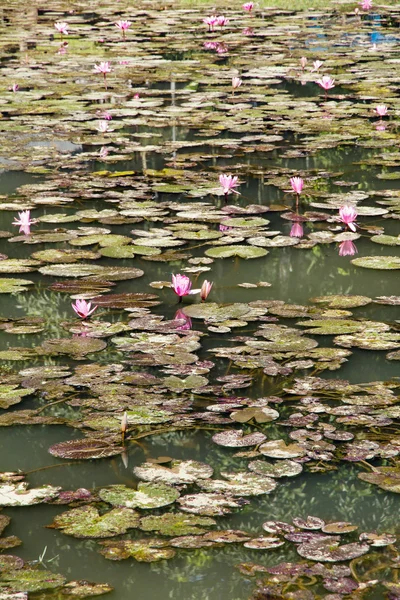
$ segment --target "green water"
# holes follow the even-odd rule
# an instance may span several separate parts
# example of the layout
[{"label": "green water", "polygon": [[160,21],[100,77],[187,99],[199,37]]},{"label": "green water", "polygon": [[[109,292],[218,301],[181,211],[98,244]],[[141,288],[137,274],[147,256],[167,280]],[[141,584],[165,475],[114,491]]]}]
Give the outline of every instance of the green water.
[{"label": "green water", "polygon": [[[29,244],[29,238],[13,240],[17,229],[11,224],[19,210],[31,208],[34,219],[60,213],[71,216],[83,210],[121,210],[120,203],[132,198],[166,210],[167,215],[109,222],[98,217],[78,217],[70,222],[34,224],[31,232],[67,232],[93,227],[135,239],[143,235],[154,236],[172,226],[207,226],[214,233],[229,214],[229,205],[267,207],[269,212],[247,215],[269,219],[268,226],[244,235],[244,240],[272,230],[288,238],[292,223],[281,216],[296,209],[288,178],[300,174],[307,184],[299,205],[300,216],[309,211],[328,212],[327,219],[304,221],[304,240],[322,232],[342,233],[344,227],[335,219],[338,206],[315,207],[335,196],[340,207],[350,193],[358,207],[385,208],[385,214],[358,216],[357,256],[400,256],[400,242],[390,246],[370,241],[373,234],[399,235],[400,179],[385,177],[398,171],[398,119],[400,103],[393,73],[399,58],[396,23],[367,16],[358,22],[352,13],[319,18],[317,31],[313,20],[301,14],[254,17],[255,36],[244,37],[237,29],[227,33],[228,56],[205,52],[203,42],[211,39],[199,25],[204,15],[198,11],[161,11],[149,2],[140,7],[96,7],[96,12],[60,13],[62,6],[53,1],[46,10],[18,16],[14,5],[3,12],[1,57],[4,68],[0,127],[5,140],[0,159],[0,253],[13,259],[29,259],[34,252],[51,249],[71,250],[68,241]],[[79,404],[92,395],[82,385],[53,405],[45,386],[0,414],[27,409],[60,418],[60,424],[2,426],[0,438],[0,472],[23,472],[31,488],[49,484],[69,491],[84,488],[93,491],[119,483],[134,489],[139,482],[132,469],[156,457],[201,461],[213,467],[215,480],[223,472],[246,471],[249,457],[234,455],[242,449],[216,445],[211,436],[232,426],[231,422],[212,424],[207,406],[225,401],[248,402],[267,397],[285,396],[285,403],[270,405],[282,413],[278,422],[233,424],[247,433],[260,430],[270,439],[288,438],[292,431],[284,420],[304,407],[302,395],[288,398],[287,389],[309,376],[361,384],[380,382],[398,384],[399,360],[388,360],[387,350],[366,350],[359,341],[339,369],[317,371],[312,365],[296,367],[286,376],[264,374],[262,368],[241,369],[230,360],[213,355],[216,348],[231,348],[260,337],[259,327],[271,323],[292,328],[309,317],[276,317],[273,311],[221,334],[202,319],[192,318],[192,330],[201,333],[198,361],[215,361],[207,377],[214,386],[226,375],[251,375],[251,385],[215,392],[169,391],[163,388],[172,368],[134,363],[131,352],[120,351],[108,337],[105,350],[81,358],[41,353],[32,360],[2,362],[2,377],[16,376],[17,385],[25,386],[19,372],[30,367],[65,365],[73,372],[86,364],[121,364],[129,372],[146,372],[160,378],[161,391],[171,400],[184,398],[197,419],[192,426],[164,424],[162,433],[135,438],[136,434],[158,431],[157,425],[130,426],[123,455],[95,460],[64,460],[51,455],[48,448],[60,442],[83,438],[89,429],[79,425],[87,413]],[[78,539],[48,527],[56,516],[72,507],[43,504],[2,509],[12,519],[5,534],[19,536],[23,545],[5,552],[42,565],[70,579],[107,583],[114,588],[108,597],[201,600],[247,600],[254,591],[256,580],[239,573],[238,564],[255,563],[267,566],[300,561],[293,543],[270,550],[253,550],[236,543],[214,548],[178,549],[174,558],[149,564],[133,560],[113,561],[101,557],[96,539]],[[208,301],[222,305],[276,301],[291,305],[314,306],[319,296],[400,297],[399,271],[362,268],[351,263],[353,256],[340,256],[338,245],[330,240],[308,248],[292,246],[269,247],[267,256],[256,259],[226,258],[203,264],[210,270],[191,275],[194,289],[206,278],[215,283]],[[277,479],[278,486],[269,494],[246,497],[242,509],[216,519],[216,529],[241,529],[254,538],[264,535],[263,522],[315,516],[328,521],[347,521],[359,527],[358,533],[375,531],[398,534],[399,495],[361,480],[359,473],[383,466],[398,467],[398,456],[346,461],[338,453],[333,460],[312,460],[298,476]],[[40,347],[46,340],[72,337],[73,314],[70,294],[53,291],[50,286],[66,278],[40,274],[42,264],[25,273],[2,272],[0,277],[30,279],[30,291],[1,295],[0,350]],[[143,276],[115,282],[110,294],[155,293],[161,303],[148,313],[172,321],[178,309],[199,303],[198,296],[187,296],[180,305],[169,285],[153,286],[192,266],[214,244],[193,240],[175,248],[189,256],[157,262],[136,254],[133,259],[95,258],[94,265],[143,269]],[[399,302],[381,304],[371,301],[353,308],[346,318],[384,323],[393,332],[399,332]],[[318,57],[326,61],[323,73],[332,73],[340,80],[325,106],[314,80],[299,71],[298,60],[305,52],[311,61]],[[339,428],[354,433],[357,441],[375,439],[398,444],[398,420],[394,416],[389,426],[345,424]],[[55,20],[70,20],[74,30],[66,56],[57,54],[59,41],[48,34]],[[176,216],[178,211],[204,201],[226,213],[204,221]],[[135,17],[139,43],[121,44],[114,27],[115,19]],[[241,195],[225,199],[217,193],[219,173],[239,174]],[[10,321],[28,317],[43,318],[43,332],[18,334],[5,331]],[[92,63],[112,59],[111,92],[103,92],[101,78],[92,74]],[[136,315],[114,307],[98,309],[95,319],[124,324]],[[101,110],[114,111],[110,126],[116,128],[102,140],[93,130]],[[12,23],[23,32],[23,16],[31,25],[31,46],[13,47]],[[377,132],[373,106],[387,101],[391,109],[386,131]],[[314,335],[307,331],[305,336],[316,340],[320,348],[336,348],[332,335]],[[238,70],[245,81],[232,99],[229,80]],[[118,539],[139,539],[153,535],[134,528]],[[163,192],[160,182],[188,187],[186,192]],[[363,53],[379,32],[378,55]],[[69,198],[64,204],[38,200],[39,195]],[[12,94],[7,89],[16,80],[30,89]],[[318,583],[306,599],[328,595]],[[376,587],[364,597],[384,598],[383,588]],[[175,505],[146,512],[159,515],[176,510]],[[110,147],[109,157],[102,160],[98,153],[103,144]],[[116,64],[123,58],[131,62],[126,72]],[[369,92],[363,86],[369,76],[375,85]],[[241,16],[232,8],[232,23],[240,23]],[[299,34],[286,40],[285,26]],[[276,357],[285,365],[297,356]],[[182,493],[199,491],[193,486],[179,488]],[[132,104],[135,91],[140,90],[141,102]],[[397,8],[392,8],[393,19],[400,19]],[[131,330],[112,337],[130,337]],[[60,598],[48,592],[39,598]],[[99,244],[81,248],[97,251]],[[326,424],[336,419],[328,414]]]}]

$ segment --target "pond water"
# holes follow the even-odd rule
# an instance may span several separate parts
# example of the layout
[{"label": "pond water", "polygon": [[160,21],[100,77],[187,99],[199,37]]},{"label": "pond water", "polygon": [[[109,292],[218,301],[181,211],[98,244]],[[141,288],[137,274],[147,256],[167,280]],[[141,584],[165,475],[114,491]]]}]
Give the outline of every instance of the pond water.
[{"label": "pond water", "polygon": [[[192,600],[399,598],[399,506],[400,200],[398,6],[356,13],[350,4],[321,13],[259,9],[247,15],[240,6],[226,9],[229,24],[207,33],[204,10],[162,7],[147,1],[134,9],[123,1],[114,6],[64,5],[53,0],[39,11],[12,3],[1,12],[0,285],[2,312],[0,319],[0,501],[1,511],[0,597],[8,600],[82,598],[104,593],[116,600],[133,596]],[[190,277],[194,292],[179,299],[170,285],[172,273]],[[98,306],[91,317],[79,320],[70,305],[79,298]],[[224,195],[218,179],[221,174],[239,177],[235,192]],[[25,210],[31,210],[30,232],[19,231],[13,222]],[[356,210],[356,227],[348,226],[338,218],[343,206]],[[315,80],[326,75],[336,79],[326,98]],[[93,66],[109,60],[108,85]],[[214,284],[204,303],[197,292],[206,279]],[[131,18],[125,41],[115,22]],[[301,177],[305,185],[297,198],[290,178]],[[55,32],[54,22],[68,23],[69,35]],[[243,81],[233,92],[231,82],[236,75]],[[377,116],[378,105],[387,105],[387,115]],[[98,121],[106,121],[109,129],[101,134]]]}]

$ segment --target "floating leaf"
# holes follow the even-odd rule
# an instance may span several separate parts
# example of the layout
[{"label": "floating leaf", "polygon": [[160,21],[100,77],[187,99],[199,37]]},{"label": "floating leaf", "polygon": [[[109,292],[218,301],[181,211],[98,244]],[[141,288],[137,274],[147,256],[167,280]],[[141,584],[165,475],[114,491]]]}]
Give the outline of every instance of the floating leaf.
[{"label": "floating leaf", "polygon": [[231,513],[233,509],[238,509],[242,507],[244,503],[244,501],[240,499],[239,500],[222,494],[215,494],[200,493],[196,494],[185,495],[177,501],[179,502],[182,511],[205,516],[222,516]]},{"label": "floating leaf", "polygon": [[320,562],[336,562],[350,560],[361,556],[369,551],[369,544],[352,543],[339,546],[339,538],[332,536],[330,539],[322,538],[306,543],[301,544],[296,548],[299,555],[307,559]]},{"label": "floating leaf", "polygon": [[104,488],[100,490],[99,495],[101,499],[115,506],[121,507],[147,509],[163,507],[173,503],[179,496],[179,492],[173,488],[161,483],[139,483],[136,491],[123,485],[115,485],[109,488]]},{"label": "floating leaf", "polygon": [[370,269],[385,270],[391,270],[400,269],[400,257],[392,256],[365,256],[350,260],[352,263],[357,266]]},{"label": "floating leaf", "polygon": [[167,547],[167,542],[158,539],[150,538],[151,539],[112,541],[104,541],[100,542],[102,547],[100,553],[109,560],[122,560],[133,557],[136,561],[149,563],[171,558],[175,555],[175,551],[171,548]]},{"label": "floating leaf", "polygon": [[98,510],[92,506],[85,506],[73,509],[55,517],[53,522],[50,527],[61,530],[67,534],[79,538],[94,538],[113,537],[124,533],[131,528],[136,528],[139,524],[139,514],[132,510],[127,508],[116,508],[102,515],[100,515]]},{"label": "floating leaf", "polygon": [[140,528],[145,531],[157,531],[163,535],[173,536],[194,534],[199,535],[207,531],[203,528],[215,525],[215,521],[208,517],[203,517],[181,513],[167,513],[167,514],[156,516],[150,516],[142,518],[140,522]]},{"label": "floating leaf", "polygon": [[199,480],[207,479],[211,477],[213,473],[213,469],[207,464],[191,460],[187,461],[173,460],[170,468],[164,466],[151,463],[144,463],[139,467],[134,467],[134,473],[137,477],[146,481],[161,482],[172,485],[176,484],[195,483]]},{"label": "floating leaf", "polygon": [[29,485],[25,482],[13,484],[0,484],[0,506],[28,506],[49,501],[57,496],[61,488],[47,485],[37,488],[27,489]]},{"label": "floating leaf", "polygon": [[49,448],[49,453],[56,457],[71,460],[87,460],[104,458],[123,453],[123,447],[111,445],[105,441],[100,439],[90,439],[74,440],[70,440],[58,443]]},{"label": "floating leaf", "polygon": [[260,460],[256,460],[249,463],[248,468],[252,471],[260,475],[273,478],[290,477],[296,476],[302,472],[303,468],[301,464],[290,460],[281,460],[275,463]]},{"label": "floating leaf", "polygon": [[256,445],[260,444],[266,440],[266,436],[260,432],[256,432],[246,435],[244,435],[242,430],[229,430],[219,433],[215,434],[212,439],[216,444],[227,447],[243,447]]},{"label": "floating leaf", "polygon": [[236,256],[245,259],[250,259],[259,258],[264,256],[268,254],[268,251],[262,248],[259,248],[252,246],[231,245],[233,246],[222,246],[214,247],[209,249],[205,251],[206,256],[213,258],[228,258]]}]

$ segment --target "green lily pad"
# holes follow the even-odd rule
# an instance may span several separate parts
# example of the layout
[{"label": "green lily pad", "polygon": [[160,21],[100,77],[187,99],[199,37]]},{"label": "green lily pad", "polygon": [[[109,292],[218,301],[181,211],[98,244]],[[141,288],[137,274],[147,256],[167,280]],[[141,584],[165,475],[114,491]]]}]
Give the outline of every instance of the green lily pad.
[{"label": "green lily pad", "polygon": [[344,309],[356,307],[365,306],[372,302],[371,298],[365,296],[353,295],[344,295],[336,294],[334,295],[320,296],[311,299],[311,302],[318,303],[326,304],[329,308],[340,309]]},{"label": "green lily pad", "polygon": [[262,227],[267,226],[270,222],[269,220],[259,217],[251,217],[247,218],[243,217],[236,217],[232,218],[228,218],[223,221],[224,226],[241,228],[245,228]]},{"label": "green lily pad", "polygon": [[107,560],[123,560],[128,558],[132,558],[139,562],[143,562],[147,563],[156,562],[162,560],[167,560],[175,556],[175,552],[171,547],[166,547],[168,542],[159,539],[149,538],[150,539],[111,541],[104,541],[100,542],[101,548],[100,552]]},{"label": "green lily pad", "polygon": [[29,280],[21,279],[4,278],[0,278],[0,293],[17,293],[29,290],[28,286],[33,285],[33,282]]},{"label": "green lily pad", "polygon": [[0,273],[21,273],[34,271],[41,265],[40,261],[33,260],[29,259],[5,259],[0,261]]},{"label": "green lily pad", "polygon": [[23,389],[25,388],[20,388],[16,385],[0,384],[0,408],[6,409],[13,405],[17,404],[22,401],[25,396],[32,394],[35,390],[32,388]]},{"label": "green lily pad", "polygon": [[121,507],[147,509],[158,508],[172,504],[180,495],[178,491],[171,487],[161,483],[139,483],[136,491],[123,485],[115,485],[109,488],[104,488],[100,490],[99,495],[101,499],[115,506]]},{"label": "green lily pad", "polygon": [[66,250],[52,248],[54,249],[48,249],[36,252],[32,254],[32,258],[45,262],[54,263],[74,263],[80,260],[95,260],[100,258],[100,254],[91,251],[70,249]]},{"label": "green lily pad", "polygon": [[138,513],[128,508],[116,508],[102,515],[100,515],[98,510],[92,506],[83,506],[63,513],[55,517],[53,523],[49,527],[62,530],[66,534],[79,538],[96,538],[113,537],[125,533],[129,529],[138,527],[140,519]]},{"label": "green lily pad", "polygon": [[189,305],[183,308],[183,312],[188,316],[192,318],[197,318],[211,320],[216,323],[225,321],[228,319],[237,319],[244,316],[250,312],[250,307],[245,303],[225,304],[207,303]]},{"label": "green lily pad", "polygon": [[[25,592],[38,592],[45,590],[57,588],[61,586],[65,583],[66,579],[62,574],[55,574],[47,570],[26,566],[22,569],[18,569],[14,571],[7,571],[1,575],[1,582],[11,593],[16,592],[22,593]],[[19,600],[24,596],[15,598],[15,600]],[[14,598],[11,594],[10,599],[14,600]]]},{"label": "green lily pad", "polygon": [[66,354],[76,357],[82,357],[92,353],[100,351],[107,347],[107,343],[104,340],[86,337],[78,337],[76,338],[66,338],[45,340],[41,347],[44,353],[53,355]]},{"label": "green lily pad", "polygon": [[268,251],[262,248],[251,246],[231,245],[233,246],[224,246],[214,247],[206,250],[205,255],[214,258],[222,258],[239,257],[245,259],[250,259],[259,258],[267,255]]},{"label": "green lily pad", "polygon": [[375,243],[390,246],[395,246],[400,245],[400,237],[398,236],[393,236],[381,234],[382,235],[376,235],[371,237],[370,240]]},{"label": "green lily pad", "polygon": [[256,460],[249,463],[248,467],[251,471],[261,475],[274,478],[291,477],[298,475],[304,470],[301,464],[290,460],[281,460],[275,463],[260,460]]},{"label": "green lily pad", "polygon": [[391,270],[400,269],[400,257],[392,256],[365,256],[350,260],[353,264],[360,267],[372,269],[383,270]]},{"label": "green lily pad", "polygon": [[144,531],[156,531],[161,534],[169,536],[192,535],[201,535],[207,530],[203,527],[209,527],[216,524],[215,520],[208,517],[204,517],[182,513],[167,513],[159,516],[148,516],[141,519],[140,524],[140,528]]}]

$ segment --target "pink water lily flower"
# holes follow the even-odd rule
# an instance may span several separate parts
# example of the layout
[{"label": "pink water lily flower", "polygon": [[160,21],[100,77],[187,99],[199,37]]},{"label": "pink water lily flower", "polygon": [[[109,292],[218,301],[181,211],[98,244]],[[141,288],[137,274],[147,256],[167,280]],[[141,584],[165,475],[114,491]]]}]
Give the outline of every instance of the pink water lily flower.
[{"label": "pink water lily flower", "polygon": [[253,9],[254,7],[254,3],[252,2],[247,2],[242,5],[243,10],[244,10],[250,13]]},{"label": "pink water lily flower", "polygon": [[16,217],[14,221],[13,220],[13,225],[19,226],[19,233],[23,233],[28,236],[31,232],[30,231],[30,226],[36,222],[36,220],[30,218],[30,210],[24,210],[26,211],[19,212],[18,215],[18,220]]},{"label": "pink water lily flower", "polygon": [[213,286],[213,282],[210,282],[206,280],[204,280],[200,292],[200,297],[202,301],[205,301],[210,293]]},{"label": "pink water lily flower", "polygon": [[121,20],[115,23],[116,27],[120,29],[122,31],[123,39],[124,41],[126,38],[126,31],[130,28],[132,24],[130,21],[126,20]]},{"label": "pink water lily flower", "polygon": [[99,152],[99,157],[102,158],[106,158],[109,153],[109,149],[107,147],[103,146],[102,146]]},{"label": "pink water lily flower", "polygon": [[235,188],[239,185],[238,181],[238,177],[236,176],[221,174],[219,177],[219,181],[222,188],[223,193],[224,193],[226,197],[228,195],[232,192],[237,194],[240,195],[238,191]]},{"label": "pink water lily flower", "polygon": [[62,35],[67,35],[69,34],[68,27],[69,29],[69,25],[65,22],[56,22],[54,25],[55,29]]},{"label": "pink water lily flower", "polygon": [[107,78],[106,80],[107,73],[111,73],[111,67],[110,62],[106,61],[94,65],[94,72],[103,74],[104,80],[105,88],[107,91]]},{"label": "pink water lily flower", "polygon": [[298,222],[293,222],[290,232],[290,237],[293,237],[302,238],[304,234],[303,226]]},{"label": "pink water lily flower", "polygon": [[352,241],[348,240],[344,241],[339,244],[339,256],[345,256],[349,255],[351,256],[355,255],[358,251],[356,246]]},{"label": "pink water lily flower", "polygon": [[204,18],[203,21],[204,23],[208,25],[209,29],[209,32],[213,32],[214,30],[215,25],[218,24],[218,17],[214,15],[212,15],[212,16]]},{"label": "pink water lily flower", "polygon": [[242,82],[242,80],[238,77],[233,77],[232,80],[232,94],[234,94],[234,91],[241,86]]},{"label": "pink water lily flower", "polygon": [[293,190],[297,195],[300,195],[304,186],[304,180],[300,177],[293,177],[290,179],[290,183]]},{"label": "pink water lily flower", "polygon": [[327,98],[327,94],[328,90],[334,88],[335,86],[335,80],[331,77],[327,75],[325,75],[320,79],[315,82],[321,87],[321,88],[325,90],[325,101]]},{"label": "pink water lily flower", "polygon": [[180,274],[174,275],[173,273],[172,278],[172,287],[175,292],[179,297],[179,301],[181,301],[183,296],[190,294],[192,283],[189,277],[185,275]]},{"label": "pink water lily flower", "polygon": [[357,217],[357,211],[353,206],[345,205],[339,208],[339,218],[342,222],[348,226],[351,231],[355,232],[356,228],[355,221]]},{"label": "pink water lily flower", "polygon": [[72,307],[73,309],[80,318],[84,319],[91,315],[97,308],[97,306],[93,306],[93,309],[91,302],[87,302],[86,300],[82,299],[77,299],[75,304],[72,303]]},{"label": "pink water lily flower", "polygon": [[109,122],[106,120],[99,120],[96,128],[98,132],[102,133],[106,133],[107,131],[111,131],[109,127]]},{"label": "pink water lily flower", "polygon": [[321,66],[322,66],[323,62],[324,61],[317,60],[313,62],[313,67],[311,71],[314,72],[318,71]]},{"label": "pink water lily flower", "polygon": [[308,61],[306,57],[302,56],[304,57],[301,57],[299,61],[302,69],[304,70],[306,66]]},{"label": "pink water lily flower", "polygon": [[361,7],[361,9],[367,11],[371,9],[372,7],[372,0],[361,0],[363,1],[359,3]]},{"label": "pink water lily flower", "polygon": [[229,19],[222,15],[221,15],[217,17],[217,23],[221,28],[228,24],[229,20]]},{"label": "pink water lily flower", "polygon": [[10,88],[9,86],[9,91],[11,91],[15,93],[16,92],[19,90],[19,85],[16,83],[14,83]]},{"label": "pink water lily flower", "polygon": [[375,113],[376,112],[378,116],[382,117],[386,115],[388,111],[388,109],[386,105],[377,105],[375,109]]}]

